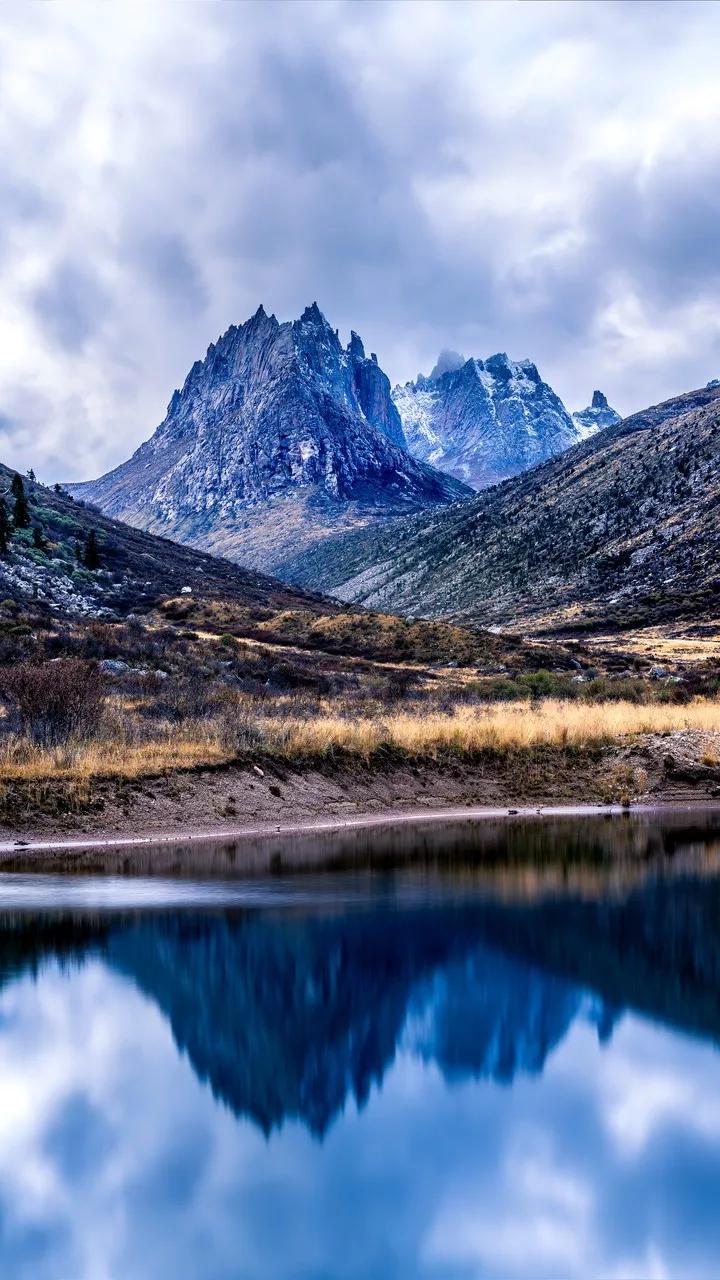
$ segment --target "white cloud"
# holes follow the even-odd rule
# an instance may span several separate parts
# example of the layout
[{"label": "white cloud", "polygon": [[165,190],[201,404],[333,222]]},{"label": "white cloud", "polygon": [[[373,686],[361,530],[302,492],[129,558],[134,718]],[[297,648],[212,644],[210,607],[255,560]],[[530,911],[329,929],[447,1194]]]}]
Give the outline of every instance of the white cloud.
[{"label": "white cloud", "polygon": [[287,319],[316,297],[336,325],[358,328],[394,379],[431,366],[440,347],[530,356],[573,408],[600,385],[623,412],[703,382],[720,371],[720,271],[717,254],[720,89],[715,68],[720,16],[716,5],[608,4],[325,3],[276,4],[5,7],[0,25],[2,226],[0,240],[0,449],[3,459],[52,479],[88,476],[123,459],[157,424],[174,387],[221,330],[253,313],[260,301]]}]

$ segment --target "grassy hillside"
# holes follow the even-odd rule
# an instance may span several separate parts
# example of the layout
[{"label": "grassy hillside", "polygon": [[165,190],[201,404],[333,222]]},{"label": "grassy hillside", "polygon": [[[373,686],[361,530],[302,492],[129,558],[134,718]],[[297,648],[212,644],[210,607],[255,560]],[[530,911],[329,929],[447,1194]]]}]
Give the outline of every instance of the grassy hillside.
[{"label": "grassy hillside", "polygon": [[[219,599],[248,607],[299,608],[313,612],[337,612],[337,607],[317,595],[289,587],[279,581],[220,559],[141,531],[102,515],[97,509],[25,478],[24,485],[30,517],[27,529],[12,529],[8,552],[0,557],[0,589],[6,597],[43,604],[61,611],[88,616],[126,615],[129,611],[150,609],[159,598],[178,594],[189,585],[194,599]],[[0,464],[0,490],[12,514],[13,500],[11,485],[14,473]],[[92,571],[82,562],[89,533],[96,535],[99,565]]]}]

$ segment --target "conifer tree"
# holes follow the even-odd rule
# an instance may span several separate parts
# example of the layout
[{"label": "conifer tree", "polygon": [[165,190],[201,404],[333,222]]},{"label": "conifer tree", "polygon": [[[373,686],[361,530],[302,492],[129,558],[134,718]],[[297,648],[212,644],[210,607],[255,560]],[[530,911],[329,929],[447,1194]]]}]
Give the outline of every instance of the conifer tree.
[{"label": "conifer tree", "polygon": [[13,512],[13,521],[16,529],[25,529],[29,527],[31,522],[30,519],[29,509],[22,478],[19,474],[15,473],[11,483],[11,490],[14,499]]},{"label": "conifer tree", "polygon": [[11,529],[9,514],[7,504],[4,497],[0,496],[0,555],[5,555],[9,548]]},{"label": "conifer tree", "polygon": [[41,525],[35,525],[33,528],[33,545],[36,549],[45,551],[47,545],[46,542],[43,529]]},{"label": "conifer tree", "polygon": [[98,545],[95,531],[91,529],[87,535],[83,558],[83,562],[86,568],[92,570],[97,570],[100,566],[100,558]]}]

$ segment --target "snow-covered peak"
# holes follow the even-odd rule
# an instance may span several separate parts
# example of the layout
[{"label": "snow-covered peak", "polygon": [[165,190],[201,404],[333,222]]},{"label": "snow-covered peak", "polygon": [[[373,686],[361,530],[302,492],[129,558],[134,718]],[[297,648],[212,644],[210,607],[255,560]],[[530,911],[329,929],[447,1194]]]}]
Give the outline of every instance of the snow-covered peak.
[{"label": "snow-covered peak", "polygon": [[400,415],[410,451],[418,457],[479,488],[513,475],[578,442],[579,434],[562,402],[549,385],[543,382],[535,364],[530,360],[513,361],[506,352],[497,352],[485,359],[471,358],[465,361],[456,353],[443,353],[432,375],[395,388],[393,398]]}]

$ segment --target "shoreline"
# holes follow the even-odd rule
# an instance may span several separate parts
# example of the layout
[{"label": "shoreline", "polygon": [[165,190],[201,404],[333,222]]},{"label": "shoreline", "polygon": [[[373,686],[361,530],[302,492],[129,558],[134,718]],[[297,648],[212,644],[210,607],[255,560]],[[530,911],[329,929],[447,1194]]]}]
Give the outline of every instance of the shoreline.
[{"label": "shoreline", "polygon": [[54,860],[101,861],[106,854],[113,865],[137,863],[142,850],[165,850],[160,861],[167,863],[172,846],[194,849],[221,843],[245,850],[274,842],[278,856],[292,843],[330,842],[380,832],[407,832],[404,841],[434,827],[444,828],[542,818],[598,820],[622,813],[646,814],[680,808],[720,809],[720,761],[707,764],[708,736],[687,733],[649,736],[600,752],[549,750],[473,760],[454,758],[384,762],[334,762],[302,768],[267,759],[130,780],[100,779],[91,782],[82,804],[71,804],[61,780],[32,789],[7,783],[3,797],[5,820],[0,826],[0,868],[17,865],[21,857],[35,869]]},{"label": "shoreline", "polygon": [[122,837],[110,831],[88,837],[0,838],[0,869],[7,854],[118,849],[135,849],[168,845],[205,844],[231,841],[235,844],[260,840],[336,834],[402,826],[441,826],[447,824],[551,818],[602,818],[695,812],[720,814],[720,801],[704,798],[683,800],[672,799],[630,804],[544,804],[508,806],[473,806],[427,810],[420,809],[361,813],[351,818],[312,819],[294,824],[278,824],[266,822],[252,826],[229,827],[223,826],[205,830],[152,831]]},{"label": "shoreline", "polygon": [[657,833],[673,828],[696,838],[698,831],[720,836],[720,803],[695,800],[618,805],[553,805],[506,807],[472,807],[359,814],[352,818],[321,819],[293,824],[262,824],[228,829],[179,832],[151,832],[124,837],[111,833],[90,838],[51,839],[23,842],[0,841],[0,882],[5,874],[38,876],[58,874],[180,879],[236,880],[261,876],[275,877],[300,873],[392,871],[402,868],[462,869],[463,873],[511,868],[525,862],[549,876],[567,877],[567,856],[618,870],[629,863],[640,866],[665,855],[663,838]]}]

